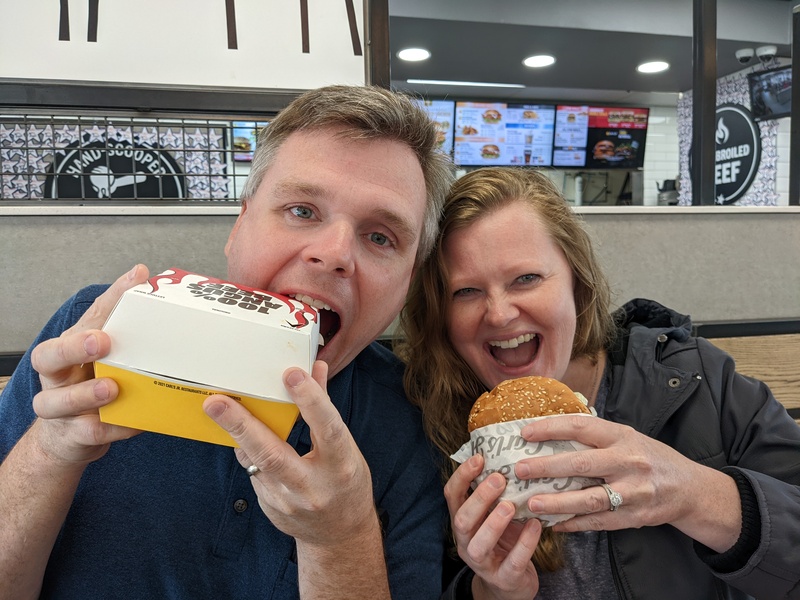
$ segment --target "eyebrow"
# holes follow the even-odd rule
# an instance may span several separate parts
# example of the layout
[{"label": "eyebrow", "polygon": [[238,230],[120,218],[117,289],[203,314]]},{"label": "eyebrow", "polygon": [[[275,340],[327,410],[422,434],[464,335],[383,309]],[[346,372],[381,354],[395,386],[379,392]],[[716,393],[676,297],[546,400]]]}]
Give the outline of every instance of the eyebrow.
[{"label": "eyebrow", "polygon": [[[409,243],[413,243],[419,236],[419,234],[408,219],[405,218],[396,212],[385,208],[379,208],[372,211],[371,216],[381,221],[385,221],[390,227],[396,231],[399,237],[407,239]],[[280,181],[276,186],[275,191],[278,196],[289,195],[297,195],[312,199],[326,196],[325,190],[323,187],[295,180]]]}]

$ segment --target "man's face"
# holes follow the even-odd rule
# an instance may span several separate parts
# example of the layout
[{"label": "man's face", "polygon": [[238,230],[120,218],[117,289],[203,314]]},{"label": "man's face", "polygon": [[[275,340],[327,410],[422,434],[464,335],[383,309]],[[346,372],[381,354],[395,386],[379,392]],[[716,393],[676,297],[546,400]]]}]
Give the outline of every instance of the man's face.
[{"label": "man's face", "polygon": [[360,351],[387,328],[402,307],[413,270],[425,212],[426,193],[422,169],[412,150],[400,142],[382,139],[356,141],[336,136],[336,128],[292,133],[279,148],[256,193],[244,205],[226,245],[229,281],[298,298],[321,309],[321,332],[326,342],[317,355],[329,364],[329,378],[346,366]]}]

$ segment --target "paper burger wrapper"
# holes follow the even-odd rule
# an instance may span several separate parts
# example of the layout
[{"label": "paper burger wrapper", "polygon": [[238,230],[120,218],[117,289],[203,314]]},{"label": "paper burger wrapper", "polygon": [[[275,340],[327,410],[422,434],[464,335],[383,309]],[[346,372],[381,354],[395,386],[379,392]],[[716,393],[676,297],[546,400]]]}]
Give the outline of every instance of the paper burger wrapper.
[{"label": "paper burger wrapper", "polygon": [[[524,522],[532,518],[538,518],[545,528],[575,516],[571,514],[545,515],[532,513],[527,506],[527,500],[534,495],[576,490],[598,485],[603,482],[598,479],[578,476],[563,478],[517,479],[513,468],[518,461],[533,457],[544,457],[564,452],[571,452],[589,449],[587,445],[574,441],[556,441],[528,442],[520,434],[521,429],[529,423],[546,418],[559,418],[565,415],[552,415],[493,424],[473,430],[470,440],[450,457],[459,463],[463,463],[475,454],[481,454],[485,459],[484,471],[473,481],[473,488],[493,473],[498,472],[505,476],[507,482],[506,489],[497,501],[511,501],[516,508],[514,520]],[[585,413],[586,417],[593,417]]]}]

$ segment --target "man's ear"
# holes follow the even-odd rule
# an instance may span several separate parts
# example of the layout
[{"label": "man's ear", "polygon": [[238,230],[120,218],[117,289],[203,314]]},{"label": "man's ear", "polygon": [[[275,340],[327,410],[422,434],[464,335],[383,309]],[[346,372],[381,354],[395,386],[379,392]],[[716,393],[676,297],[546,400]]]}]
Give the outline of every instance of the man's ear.
[{"label": "man's ear", "polygon": [[227,241],[224,248],[225,257],[229,257],[229,252],[232,244],[238,232],[239,228],[247,210],[248,202],[245,200],[243,200],[241,206],[241,210],[239,215],[230,233]]}]

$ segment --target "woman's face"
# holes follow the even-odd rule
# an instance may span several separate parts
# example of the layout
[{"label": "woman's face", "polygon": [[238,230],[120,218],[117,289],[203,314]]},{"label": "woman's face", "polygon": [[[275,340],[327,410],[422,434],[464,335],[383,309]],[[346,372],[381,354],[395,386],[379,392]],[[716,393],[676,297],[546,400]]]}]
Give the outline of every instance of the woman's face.
[{"label": "woman's face", "polygon": [[507,379],[537,374],[561,380],[570,361],[576,327],[573,274],[565,256],[546,231],[534,209],[522,201],[516,201],[449,235],[443,246],[444,258],[449,273],[447,319],[448,335],[454,347],[488,389]]}]

